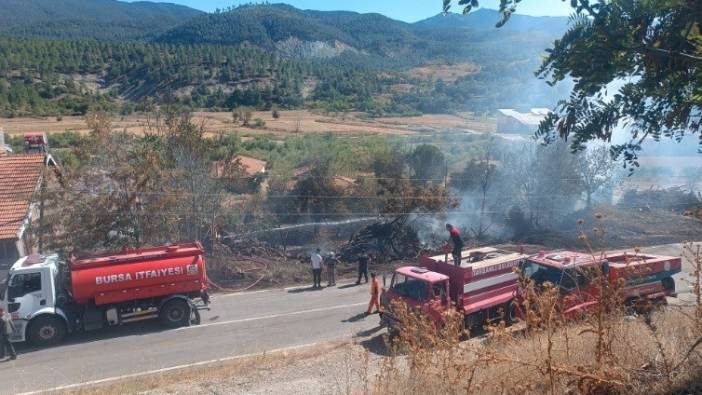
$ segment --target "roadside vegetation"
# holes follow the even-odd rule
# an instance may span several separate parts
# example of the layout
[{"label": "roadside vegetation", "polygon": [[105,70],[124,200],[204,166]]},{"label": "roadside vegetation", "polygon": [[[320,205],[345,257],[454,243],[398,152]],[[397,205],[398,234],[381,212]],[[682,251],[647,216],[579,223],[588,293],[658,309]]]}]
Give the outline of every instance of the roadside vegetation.
[{"label": "roadside vegetation", "polygon": [[[574,317],[563,311],[558,288],[546,282],[541,288],[523,277],[520,281],[521,308],[524,319],[517,328],[508,328],[503,321],[486,327],[482,342],[460,342],[461,338],[472,335],[462,326],[462,316],[452,310],[446,314],[446,324],[438,331],[430,318],[404,305],[393,305],[393,313],[401,322],[401,332],[391,343],[392,357],[384,360],[367,380],[372,383],[370,394],[400,394],[420,391],[432,394],[486,394],[509,393],[532,394],[658,394],[699,392],[700,375],[702,371],[702,327],[700,297],[700,271],[702,267],[702,253],[699,245],[686,244],[681,254],[692,265],[692,272],[684,281],[692,290],[694,296],[668,306],[638,304],[636,308],[619,293],[625,283],[611,283],[600,269],[578,273],[596,286],[596,305]],[[592,240],[604,238],[605,229],[599,225],[592,234],[580,231],[580,240],[591,249]],[[603,253],[590,249],[593,258]]]}]

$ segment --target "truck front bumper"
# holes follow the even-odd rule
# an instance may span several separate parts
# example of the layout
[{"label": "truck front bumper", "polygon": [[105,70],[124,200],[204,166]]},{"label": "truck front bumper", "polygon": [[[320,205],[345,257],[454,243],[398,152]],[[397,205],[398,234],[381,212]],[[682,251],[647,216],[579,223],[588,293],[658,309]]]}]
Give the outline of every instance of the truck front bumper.
[{"label": "truck front bumper", "polygon": [[395,331],[399,330],[400,324],[399,320],[389,313],[388,314],[387,310],[380,313],[380,323],[381,327],[389,328],[387,329],[389,330]]}]

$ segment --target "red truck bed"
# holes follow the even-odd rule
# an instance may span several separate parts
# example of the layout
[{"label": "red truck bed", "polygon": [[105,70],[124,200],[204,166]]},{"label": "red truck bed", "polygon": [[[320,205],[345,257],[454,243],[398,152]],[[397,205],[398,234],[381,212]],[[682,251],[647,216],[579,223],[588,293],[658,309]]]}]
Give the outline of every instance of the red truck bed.
[{"label": "red truck bed", "polygon": [[463,250],[461,267],[445,262],[446,255],[420,257],[420,264],[430,270],[448,276],[450,284],[450,295],[467,314],[507,303],[512,299],[517,288],[517,277],[514,270],[527,255],[489,247]]}]

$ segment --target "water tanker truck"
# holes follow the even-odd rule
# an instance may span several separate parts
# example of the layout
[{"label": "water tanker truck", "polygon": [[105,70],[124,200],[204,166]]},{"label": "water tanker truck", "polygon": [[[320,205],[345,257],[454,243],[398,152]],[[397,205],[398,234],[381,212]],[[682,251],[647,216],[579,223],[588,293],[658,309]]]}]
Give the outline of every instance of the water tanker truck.
[{"label": "water tanker truck", "polygon": [[381,325],[386,326],[391,334],[397,334],[400,325],[392,310],[393,301],[401,301],[412,309],[418,309],[433,320],[438,327],[442,324],[442,313],[448,309],[456,309],[463,315],[465,327],[469,329],[479,327],[490,322],[503,319],[509,322],[515,319],[515,297],[518,285],[514,269],[528,256],[523,254],[490,247],[463,250],[460,267],[448,262],[446,255],[433,256],[421,255],[419,261],[419,266],[409,266],[398,268],[393,275],[389,286],[381,295],[381,302],[383,309],[381,316]]},{"label": "water tanker truck", "polygon": [[652,306],[666,303],[666,297],[677,297],[673,276],[681,272],[681,258],[640,253],[610,252],[600,256],[572,251],[543,252],[531,256],[487,247],[463,251],[460,267],[449,263],[446,256],[420,256],[419,266],[409,266],[398,268],[393,275],[390,285],[381,295],[381,303],[384,309],[381,315],[381,325],[388,327],[391,334],[398,334],[400,323],[393,314],[392,307],[394,301],[401,301],[412,309],[420,311],[433,320],[437,326],[442,325],[442,313],[449,309],[456,309],[464,315],[465,328],[475,328],[494,321],[503,320],[508,323],[524,319],[523,302],[517,274],[514,269],[519,268],[524,277],[531,280],[539,290],[547,282],[558,288],[560,299],[559,307],[567,317],[575,317],[598,305],[598,286],[593,279],[594,273],[601,273],[609,284],[619,284],[618,294],[626,305],[639,312],[647,312]]},{"label": "water tanker truck", "polygon": [[60,343],[67,333],[93,330],[157,318],[164,325],[171,328],[200,323],[198,310],[208,305],[207,287],[208,283],[203,248],[199,243],[192,243],[123,251],[119,253],[76,257],[71,257],[68,264],[60,261],[58,255],[44,256],[34,255],[22,258],[10,268],[5,289],[0,290],[0,305],[12,316],[16,329],[10,340],[15,342],[28,341],[38,346],[46,346]]},{"label": "water tanker truck", "polygon": [[[522,275],[534,282],[538,289],[547,282],[558,288],[560,302],[558,307],[566,316],[575,317],[597,306],[600,292],[598,288],[597,275],[601,275],[606,283],[616,287],[618,296],[625,304],[637,312],[645,313],[651,306],[665,304],[668,297],[677,297],[673,276],[681,272],[682,261],[680,257],[665,256],[639,253],[613,252],[597,255],[573,251],[541,252],[530,257],[521,265]],[[518,316],[523,316],[524,312],[518,311]]]}]

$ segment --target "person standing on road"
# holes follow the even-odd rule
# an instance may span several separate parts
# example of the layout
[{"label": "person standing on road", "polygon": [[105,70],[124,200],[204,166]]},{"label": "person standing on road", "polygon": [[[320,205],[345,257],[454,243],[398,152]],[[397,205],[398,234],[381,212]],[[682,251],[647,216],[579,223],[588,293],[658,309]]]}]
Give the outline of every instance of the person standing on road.
[{"label": "person standing on road", "polygon": [[446,224],[446,228],[450,235],[449,243],[453,245],[452,252],[453,260],[455,266],[461,266],[462,252],[463,246],[464,244],[459,229],[455,227],[450,224]]},{"label": "person standing on road", "polygon": [[320,253],[321,251],[318,247],[315,252],[311,256],[311,265],[313,276],[313,289],[321,288],[321,277],[322,265],[323,259]]},{"label": "person standing on road", "polygon": [[365,283],[369,282],[368,281],[368,263],[369,259],[368,254],[364,253],[359,256],[358,261],[358,278],[356,283],[355,284],[359,286],[361,282],[361,278],[364,277],[365,279]]},{"label": "person standing on road", "polygon": [[[369,303],[368,308],[365,315],[368,315],[381,312],[380,311],[379,297],[380,293],[380,285],[375,272],[371,273],[371,299]],[[375,312],[373,312],[373,308],[375,308]]]},{"label": "person standing on road", "polygon": [[0,359],[4,359],[6,351],[9,352],[10,358],[11,360],[15,360],[17,356],[14,347],[10,341],[10,337],[11,337],[15,329],[15,327],[10,315],[5,312],[3,308],[0,307]]},{"label": "person standing on road", "polygon": [[339,262],[334,253],[330,252],[325,262],[327,267],[327,273],[328,287],[335,286],[336,284],[336,267]]}]

